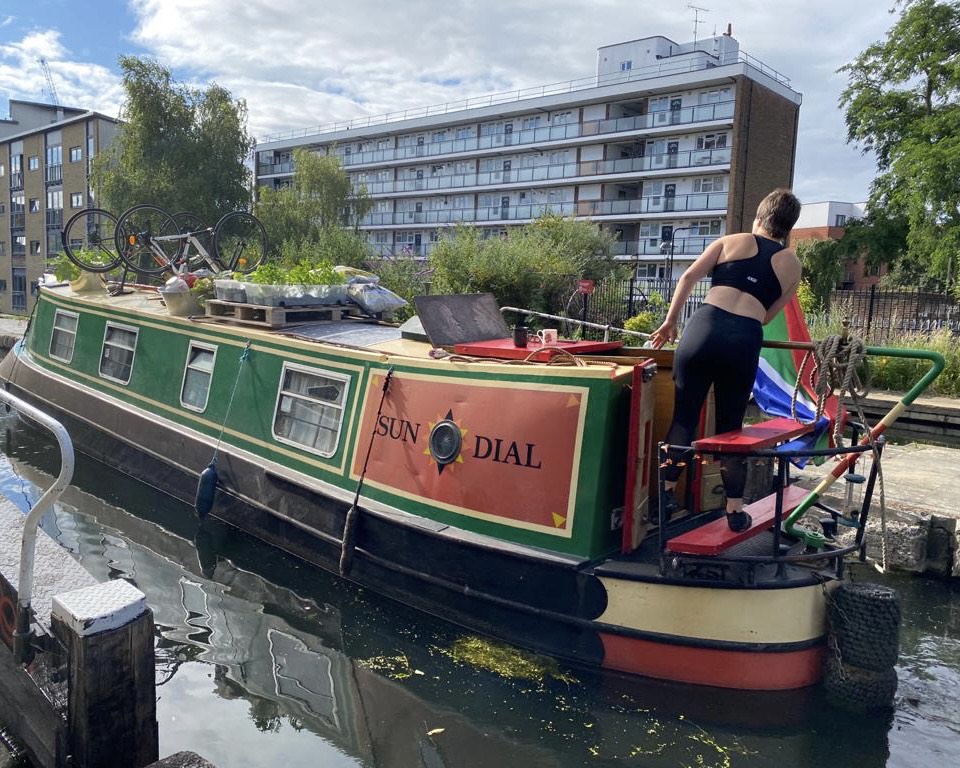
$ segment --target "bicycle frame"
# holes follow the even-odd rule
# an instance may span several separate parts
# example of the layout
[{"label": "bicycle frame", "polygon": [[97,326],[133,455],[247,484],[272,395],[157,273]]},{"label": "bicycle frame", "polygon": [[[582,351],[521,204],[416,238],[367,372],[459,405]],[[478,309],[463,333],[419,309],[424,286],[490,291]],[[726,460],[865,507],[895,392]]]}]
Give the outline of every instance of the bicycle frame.
[{"label": "bicycle frame", "polygon": [[[212,227],[207,229],[173,235],[148,235],[146,244],[157,263],[167,265],[177,275],[181,275],[188,271],[190,260],[189,250],[191,243],[196,249],[197,253],[213,274],[219,274],[222,270],[214,258],[204,247],[196,235],[202,233],[212,232]],[[162,249],[154,244],[160,242],[174,242],[175,240],[181,242],[185,245],[179,250],[177,256],[171,261]]]}]

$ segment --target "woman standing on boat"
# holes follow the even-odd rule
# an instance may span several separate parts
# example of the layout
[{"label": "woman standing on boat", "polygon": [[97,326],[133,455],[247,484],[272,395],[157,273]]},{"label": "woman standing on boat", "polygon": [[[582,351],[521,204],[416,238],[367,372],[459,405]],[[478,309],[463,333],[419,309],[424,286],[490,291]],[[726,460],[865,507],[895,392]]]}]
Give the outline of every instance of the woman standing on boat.
[{"label": "woman standing on boat", "polygon": [[[687,322],[674,359],[675,400],[673,418],[665,441],[671,445],[689,446],[694,438],[704,402],[711,384],[714,389],[717,434],[741,428],[758,367],[762,338],[762,326],[771,321],[797,291],[802,268],[795,252],[784,244],[799,216],[801,203],[788,189],[777,189],[765,197],[758,207],[751,234],[731,234],[712,242],[680,278],[664,323],[650,337],[655,349],[677,339],[677,323],[684,305],[696,284],[712,272],[712,285],[703,304]],[[746,472],[746,459],[728,456],[721,459],[721,474],[725,491],[728,526],[735,531],[745,530],[753,522],[742,509]],[[664,471],[667,517],[679,507],[674,491],[681,471],[679,455],[673,454]]]}]

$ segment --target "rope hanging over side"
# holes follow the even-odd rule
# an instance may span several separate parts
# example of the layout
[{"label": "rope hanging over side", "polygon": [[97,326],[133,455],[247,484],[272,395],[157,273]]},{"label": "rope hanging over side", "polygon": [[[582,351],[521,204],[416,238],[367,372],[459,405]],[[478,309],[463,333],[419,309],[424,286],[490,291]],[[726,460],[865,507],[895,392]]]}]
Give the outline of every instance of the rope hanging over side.
[{"label": "rope hanging over side", "polygon": [[845,333],[841,335],[832,335],[814,343],[814,349],[806,352],[799,368],[791,400],[791,415],[794,420],[804,423],[797,413],[796,405],[808,363],[812,360],[813,364],[810,379],[816,396],[815,413],[812,423],[816,423],[822,417],[829,397],[837,390],[837,400],[833,432],[834,445],[842,446],[842,402],[846,394],[854,406],[858,419],[864,426],[878,474],[880,499],[881,539],[881,561],[880,570],[887,571],[887,529],[884,482],[880,455],[862,407],[862,400],[870,391],[870,375],[865,342],[858,337]]},{"label": "rope hanging over side", "polygon": [[229,416],[237,389],[241,374],[243,370],[245,362],[249,359],[250,353],[251,340],[248,339],[240,356],[237,374],[223,419],[212,459],[212,463],[216,463],[217,457],[222,441],[222,437],[225,429],[225,425]]}]

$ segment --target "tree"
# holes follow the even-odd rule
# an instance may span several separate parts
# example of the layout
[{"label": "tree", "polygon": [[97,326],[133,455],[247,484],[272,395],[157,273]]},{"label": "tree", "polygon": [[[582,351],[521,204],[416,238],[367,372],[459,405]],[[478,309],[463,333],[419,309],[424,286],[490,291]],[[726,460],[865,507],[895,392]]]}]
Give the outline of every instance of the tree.
[{"label": "tree", "polygon": [[802,264],[802,279],[812,294],[812,306],[815,311],[822,311],[828,304],[831,292],[836,288],[844,274],[844,260],[839,251],[839,240],[814,240],[801,240],[796,246],[796,253]]},{"label": "tree", "polygon": [[[295,171],[292,186],[278,189],[260,188],[255,212],[265,225],[270,243],[280,247],[284,242],[305,243],[319,243],[327,240],[331,246],[346,247],[352,252],[357,249],[359,223],[370,210],[372,203],[363,186],[354,191],[350,178],[335,155],[323,155],[301,148],[294,150]],[[342,231],[351,228],[352,232]]]},{"label": "tree", "polygon": [[610,255],[611,237],[589,222],[580,222],[548,214],[527,226],[509,230],[506,236],[484,239],[477,227],[459,226],[451,236],[443,238],[430,254],[429,262],[433,272],[432,289],[438,293],[492,292],[500,304],[550,312],[565,305],[577,277],[600,279],[617,269]]},{"label": "tree", "polygon": [[955,255],[960,247],[960,68],[956,65],[960,44],[960,3],[955,0],[899,0],[896,5],[903,11],[885,41],[872,44],[851,63],[840,69],[848,75],[848,84],[839,102],[846,109],[847,140],[875,153],[879,174],[873,185],[869,205],[871,213],[886,210],[891,218],[902,218],[908,223],[906,262],[921,266],[927,283],[947,287],[956,280]]},{"label": "tree", "polygon": [[142,203],[153,203],[174,212],[187,211],[212,224],[227,211],[247,208],[250,200],[249,172],[245,164],[254,142],[246,132],[247,110],[244,100],[233,100],[229,91],[214,83],[203,90],[191,89],[174,81],[169,70],[153,60],[124,56],[119,59],[126,99],[120,114],[123,121],[118,134],[107,150],[94,159],[93,184],[102,205],[119,216],[127,207]]}]

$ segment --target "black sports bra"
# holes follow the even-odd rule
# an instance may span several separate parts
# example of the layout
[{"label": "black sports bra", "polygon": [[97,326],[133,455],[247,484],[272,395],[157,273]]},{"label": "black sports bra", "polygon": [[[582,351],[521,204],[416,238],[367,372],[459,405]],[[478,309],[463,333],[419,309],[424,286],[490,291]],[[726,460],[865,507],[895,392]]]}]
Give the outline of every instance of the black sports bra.
[{"label": "black sports bra", "polygon": [[718,263],[714,268],[712,274],[712,286],[730,286],[757,298],[767,311],[782,294],[782,288],[771,262],[774,254],[785,248],[780,242],[754,235],[758,249],[756,256]]}]

